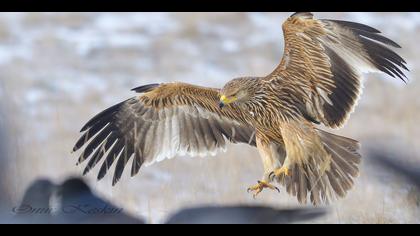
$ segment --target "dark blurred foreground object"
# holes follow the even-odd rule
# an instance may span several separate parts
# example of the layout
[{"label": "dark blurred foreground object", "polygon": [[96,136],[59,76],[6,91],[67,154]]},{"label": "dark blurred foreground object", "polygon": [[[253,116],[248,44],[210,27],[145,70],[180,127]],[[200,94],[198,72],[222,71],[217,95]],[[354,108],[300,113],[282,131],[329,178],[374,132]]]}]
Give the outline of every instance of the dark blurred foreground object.
[{"label": "dark blurred foreground object", "polygon": [[[62,184],[58,186],[47,180],[38,180],[29,186],[19,207],[13,209],[16,215],[12,218],[4,222],[7,223],[33,223],[88,224],[145,224],[144,220],[130,216],[121,209],[93,194],[89,187],[82,179],[76,178],[70,178]],[[180,210],[163,223],[170,224],[259,224],[261,223],[278,224],[300,222],[317,218],[321,216],[325,215],[326,211],[322,209],[292,209],[278,210],[267,207],[237,206],[230,207],[203,207]],[[52,200],[56,200],[56,204],[54,205]]]},{"label": "dark blurred foreground object", "polygon": [[391,151],[387,150],[371,149],[368,154],[371,161],[372,161],[378,166],[384,168],[388,170],[388,172],[392,172],[397,175],[403,177],[412,184],[416,186],[420,191],[420,163],[415,164],[413,163],[403,163],[400,161],[395,160],[392,156],[396,157],[399,159],[403,159],[397,157],[401,157],[401,152]]},{"label": "dark blurred foreground object", "polygon": [[76,178],[72,178],[65,181],[62,185],[58,187],[58,194],[61,205],[59,214],[57,216],[56,223],[72,223],[95,224],[144,224],[144,221],[131,216],[123,212],[123,209],[118,207],[107,201],[93,194],[88,185],[80,179]]},{"label": "dark blurred foreground object", "polygon": [[26,190],[19,206],[11,208],[11,213],[14,214],[14,218],[10,218],[11,222],[9,223],[18,223],[22,222],[29,223],[52,223],[53,221],[52,215],[53,211],[50,203],[52,198],[55,191],[56,185],[49,180],[45,179],[40,179],[33,182]]},{"label": "dark blurred foreground object", "polygon": [[289,209],[279,210],[267,207],[241,206],[234,206],[232,207],[206,207],[194,208],[182,210],[169,218],[166,223],[169,224],[285,224],[297,222],[301,222],[315,219],[324,215],[325,215],[326,211],[322,209]]},{"label": "dark blurred foreground object", "polygon": [[70,178],[62,184],[58,186],[47,180],[38,180],[33,182],[27,189],[20,205],[11,209],[14,216],[6,219],[2,222],[11,223],[31,223],[36,224],[40,223],[55,224],[144,224],[144,221],[128,215],[123,210],[93,194],[89,187],[83,180],[76,178]]}]

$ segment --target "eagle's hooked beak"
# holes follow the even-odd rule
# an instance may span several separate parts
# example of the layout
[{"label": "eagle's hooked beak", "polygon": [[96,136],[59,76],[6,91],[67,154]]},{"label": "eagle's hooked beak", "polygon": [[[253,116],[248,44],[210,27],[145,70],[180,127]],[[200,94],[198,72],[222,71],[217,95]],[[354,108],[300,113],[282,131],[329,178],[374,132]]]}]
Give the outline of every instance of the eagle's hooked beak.
[{"label": "eagle's hooked beak", "polygon": [[227,99],[225,95],[223,95],[220,97],[219,108],[222,109],[226,104]]},{"label": "eagle's hooked beak", "polygon": [[223,94],[220,98],[219,107],[221,109],[227,105],[237,100],[236,97],[228,98],[224,95]]}]

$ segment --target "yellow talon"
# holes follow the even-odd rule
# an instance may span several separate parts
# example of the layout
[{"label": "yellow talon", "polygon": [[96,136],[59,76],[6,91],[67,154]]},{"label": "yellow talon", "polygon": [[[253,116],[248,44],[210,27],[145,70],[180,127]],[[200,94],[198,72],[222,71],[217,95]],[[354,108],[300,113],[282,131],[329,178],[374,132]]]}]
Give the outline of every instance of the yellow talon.
[{"label": "yellow talon", "polygon": [[283,166],[283,167],[277,169],[272,172],[269,177],[271,178],[269,179],[274,179],[274,177],[281,177],[282,175],[287,176],[291,176],[291,172],[288,167]]},{"label": "yellow talon", "polygon": [[263,181],[257,181],[259,182],[255,185],[250,187],[247,191],[250,192],[254,192],[253,195],[254,198],[256,198],[256,197],[264,188],[268,188],[273,190],[277,190],[279,192],[281,191],[276,187],[275,186],[270,184]]}]

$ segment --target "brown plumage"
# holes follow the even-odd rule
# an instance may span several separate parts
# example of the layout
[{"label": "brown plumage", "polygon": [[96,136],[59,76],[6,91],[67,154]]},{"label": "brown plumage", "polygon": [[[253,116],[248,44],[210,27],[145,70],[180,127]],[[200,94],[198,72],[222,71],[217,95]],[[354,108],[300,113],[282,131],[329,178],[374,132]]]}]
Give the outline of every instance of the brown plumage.
[{"label": "brown plumage", "polygon": [[272,183],[275,179],[302,203],[306,203],[308,198],[314,204],[326,203],[337,197],[344,197],[353,184],[354,178],[358,175],[360,159],[358,141],[334,135],[315,128],[314,123],[337,129],[345,123],[355,106],[361,91],[361,73],[366,72],[382,72],[405,81],[403,70],[407,70],[406,62],[389,48],[399,45],[381,35],[379,31],[368,26],[351,22],[314,19],[312,13],[295,13],[283,25],[285,44],[284,56],[280,64],[270,75],[263,77],[248,77],[235,79],[226,84],[222,90],[200,87],[182,83],[173,83],[146,85],[135,89],[140,95],[109,108],[91,119],[82,129],[84,133],[74,147],[74,152],[86,145],[79,159],[79,164],[89,158],[84,174],[102,161],[98,179],[102,178],[116,161],[113,185],[119,180],[126,165],[131,161],[131,175],[137,174],[141,166],[179,155],[204,156],[226,147],[226,141],[247,143],[258,148],[264,167],[263,179],[249,189],[257,194],[265,188],[277,189]]}]

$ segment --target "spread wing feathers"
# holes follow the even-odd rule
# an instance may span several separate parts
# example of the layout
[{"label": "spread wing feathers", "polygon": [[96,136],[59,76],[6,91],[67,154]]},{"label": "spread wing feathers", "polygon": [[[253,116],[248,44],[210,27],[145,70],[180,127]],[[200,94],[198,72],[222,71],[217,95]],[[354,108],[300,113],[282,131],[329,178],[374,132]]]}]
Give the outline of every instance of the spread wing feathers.
[{"label": "spread wing feathers", "polygon": [[[378,30],[365,25],[351,22],[332,20],[322,20],[314,19],[311,13],[298,13],[291,16],[283,25],[285,44],[284,55],[280,64],[272,74],[267,77],[268,82],[279,85],[279,95],[290,97],[284,101],[294,103],[295,111],[291,116],[300,114],[322,123],[331,128],[337,128],[343,125],[354,108],[361,91],[361,72],[383,72],[406,82],[406,77],[403,71],[408,69],[403,58],[389,48],[401,48],[398,44],[380,34]],[[285,104],[289,107],[294,104]]]},{"label": "spread wing feathers", "polygon": [[76,151],[85,146],[78,163],[90,159],[84,170],[84,174],[88,173],[99,161],[104,160],[98,174],[98,179],[102,179],[115,161],[116,163],[113,181],[113,186],[118,182],[128,161],[133,158],[131,169],[131,176],[136,175],[143,164],[149,164],[179,155],[202,156],[210,154],[215,154],[217,150],[226,148],[226,141],[246,143],[255,146],[254,130],[244,121],[241,111],[236,106],[227,106],[221,111],[218,107],[218,90],[199,87],[191,85],[178,83],[142,86],[134,90],[138,92],[147,92],[142,95],[130,99],[111,107],[100,113],[89,121],[82,129],[83,135],[77,142],[73,150]]}]

